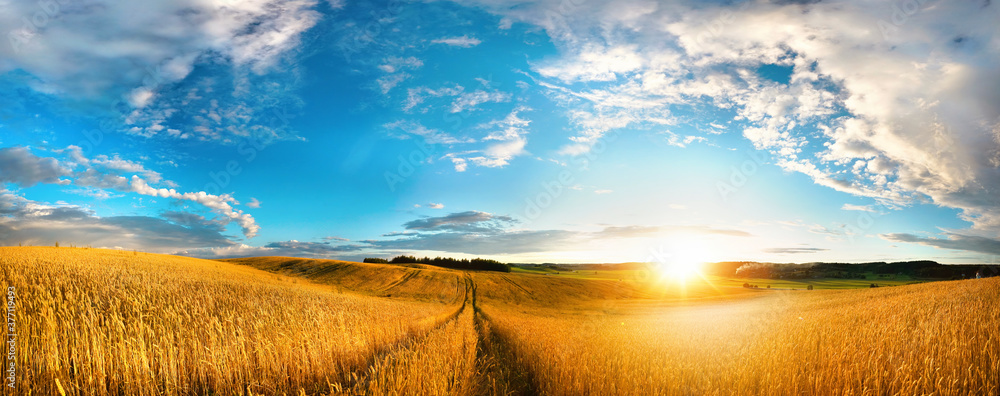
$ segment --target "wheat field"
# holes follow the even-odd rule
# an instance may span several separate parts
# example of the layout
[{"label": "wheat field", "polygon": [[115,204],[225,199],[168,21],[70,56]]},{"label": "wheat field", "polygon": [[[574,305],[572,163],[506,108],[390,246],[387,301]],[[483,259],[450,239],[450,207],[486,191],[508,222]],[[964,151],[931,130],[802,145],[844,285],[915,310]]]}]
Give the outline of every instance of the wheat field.
[{"label": "wheat field", "polygon": [[373,357],[409,337],[428,331],[454,314],[453,305],[389,300],[335,292],[332,288],[236,265],[176,257],[90,249],[46,248],[1,248],[0,253],[0,283],[17,289],[17,392],[38,394],[123,395],[233,393],[276,394],[302,391],[313,393],[350,378],[351,373],[365,369]]},{"label": "wheat field", "polygon": [[489,305],[483,309],[501,337],[510,344],[519,362],[533,373],[541,393],[557,395],[656,394],[668,395],[711,394],[753,394],[776,395],[807,394],[866,395],[996,395],[1000,388],[1000,278],[886,288],[823,292],[777,292],[765,297],[708,304],[683,305],[666,308],[621,307],[617,312],[584,313],[569,315],[558,310],[523,309],[502,305]]},{"label": "wheat field", "polygon": [[661,285],[497,273],[455,271],[423,266],[396,266],[282,258],[215,261],[121,251],[61,248],[0,248],[0,286],[16,288],[16,388],[4,387],[4,394],[75,395],[533,395],[737,395],[815,394],[820,395],[979,395],[1000,393],[1000,278],[932,283],[900,287],[837,291],[767,291],[684,290],[684,298]]}]

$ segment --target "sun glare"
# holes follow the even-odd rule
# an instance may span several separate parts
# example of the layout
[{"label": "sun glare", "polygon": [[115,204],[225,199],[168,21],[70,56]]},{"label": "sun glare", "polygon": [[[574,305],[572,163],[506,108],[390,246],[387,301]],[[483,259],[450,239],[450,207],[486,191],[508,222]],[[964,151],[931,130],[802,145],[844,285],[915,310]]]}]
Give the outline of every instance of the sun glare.
[{"label": "sun glare", "polygon": [[676,261],[678,262],[671,263],[667,265],[666,271],[670,278],[680,281],[686,281],[698,274],[699,263],[694,261]]},{"label": "sun glare", "polygon": [[705,244],[698,240],[678,240],[673,243],[670,250],[656,259],[663,279],[676,282],[685,283],[693,278],[700,276],[701,267],[704,262],[706,262],[707,252]]}]

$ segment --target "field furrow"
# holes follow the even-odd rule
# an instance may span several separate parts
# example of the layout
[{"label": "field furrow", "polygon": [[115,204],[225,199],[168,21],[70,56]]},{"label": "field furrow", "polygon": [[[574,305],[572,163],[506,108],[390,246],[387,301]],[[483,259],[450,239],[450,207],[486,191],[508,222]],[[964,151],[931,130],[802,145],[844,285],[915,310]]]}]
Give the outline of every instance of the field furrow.
[{"label": "field furrow", "polygon": [[333,385],[330,393],[337,394],[362,395],[475,395],[476,358],[478,341],[473,322],[474,313],[470,299],[471,282],[466,281],[465,298],[453,317],[425,335],[397,345],[391,350],[375,358],[365,370],[354,373],[349,381]]},{"label": "field furrow", "polygon": [[407,273],[401,277],[384,288],[381,292],[385,293],[405,283],[419,274],[421,270],[414,270]]},{"label": "field furrow", "polygon": [[475,315],[474,323],[478,338],[477,371],[476,395],[534,395],[538,393],[538,389],[534,375],[528,366],[520,363],[509,345],[493,329],[489,321],[477,306],[475,288],[473,283],[472,298]]}]

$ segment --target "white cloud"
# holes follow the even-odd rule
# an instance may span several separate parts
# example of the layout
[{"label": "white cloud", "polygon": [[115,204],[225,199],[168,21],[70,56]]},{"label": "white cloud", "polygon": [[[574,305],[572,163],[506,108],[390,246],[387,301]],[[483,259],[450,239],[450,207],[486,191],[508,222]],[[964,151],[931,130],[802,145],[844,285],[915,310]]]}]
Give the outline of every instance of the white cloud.
[{"label": "white cloud", "polygon": [[444,205],[440,203],[429,203],[426,205],[430,208],[435,209],[443,209],[444,207]]},{"label": "white cloud", "polygon": [[[32,186],[38,183],[45,183],[76,186],[86,188],[83,192],[93,196],[104,196],[93,189],[111,189],[123,192],[132,192],[144,195],[192,201],[207,207],[221,217],[219,224],[234,222],[241,227],[245,236],[249,238],[256,236],[260,229],[252,216],[232,207],[238,203],[230,194],[215,195],[204,192],[178,192],[172,188],[156,188],[150,184],[176,185],[172,182],[162,180],[160,173],[145,168],[142,164],[122,159],[117,155],[112,156],[100,155],[90,159],[86,158],[79,147],[70,146],[66,149],[57,151],[68,157],[64,165],[54,158],[44,158],[36,156],[24,147],[0,148],[0,183],[13,183],[23,186]],[[122,176],[123,172],[131,177]]]},{"label": "white cloud", "polygon": [[450,111],[456,113],[466,110],[475,110],[476,106],[485,103],[495,103],[508,102],[511,98],[511,94],[505,92],[477,90],[472,92],[462,93],[452,104]]},{"label": "white cloud", "polygon": [[133,90],[129,97],[129,101],[132,106],[136,108],[143,108],[150,104],[153,98],[154,94],[149,88],[137,88]]},{"label": "white cloud", "polygon": [[454,166],[455,171],[458,172],[464,172],[467,170],[468,166],[466,159],[454,157],[449,157],[452,162]]},{"label": "white cloud", "polygon": [[457,138],[449,134],[439,130],[426,127],[418,122],[414,121],[399,120],[394,122],[383,125],[384,128],[391,131],[401,131],[405,133],[404,135],[398,135],[396,136],[405,139],[411,136],[421,136],[428,144],[448,144],[471,143],[476,140],[469,138]]},{"label": "white cloud", "polygon": [[877,212],[871,206],[847,204],[846,203],[842,206],[841,210],[852,211]]},{"label": "white cloud", "polygon": [[[939,205],[960,209],[977,234],[1000,231],[1000,203],[995,192],[1000,186],[1000,92],[993,87],[1000,78],[1000,45],[995,33],[1000,7],[990,2],[929,2],[896,26],[888,3],[871,0],[807,2],[737,2],[730,5],[690,1],[660,2],[584,3],[562,10],[557,0],[526,3],[512,9],[501,2],[486,0],[478,2],[502,17],[543,27],[562,54],[533,66],[551,98],[565,107],[578,132],[562,151],[567,154],[584,152],[608,131],[669,120],[671,106],[711,106],[735,112],[737,122],[747,125],[742,134],[758,148],[772,152],[779,167],[808,175],[819,184],[844,192],[902,205],[927,198]],[[767,63],[791,68],[788,81],[775,81],[757,73],[756,67]],[[731,120],[711,120],[716,128]],[[547,18],[557,9],[559,18]],[[885,36],[881,28],[892,23]]]},{"label": "white cloud", "polygon": [[[7,2],[0,16],[0,25],[8,38],[0,48],[0,74],[19,69],[29,75],[27,86],[40,94],[73,104],[80,102],[103,113],[87,115],[98,117],[114,117],[122,122],[116,128],[137,136],[151,137],[161,134],[168,137],[189,138],[193,136],[168,127],[166,122],[180,111],[197,112],[200,102],[181,107],[183,95],[176,91],[180,82],[189,78],[196,65],[225,65],[230,67],[235,88],[227,90],[241,103],[279,94],[280,89],[247,83],[263,75],[286,70],[278,65],[295,52],[303,32],[314,26],[321,16],[314,8],[316,0],[174,1],[149,1],[138,4],[114,1],[96,0],[85,2],[45,2],[45,8],[34,2]],[[44,26],[33,26],[32,17],[40,12],[45,18]],[[224,138],[235,133],[220,134],[218,128],[208,139]],[[264,123],[242,122],[243,131]],[[252,97],[243,96],[246,90],[255,91]]]},{"label": "white cloud", "polygon": [[242,229],[244,234],[248,239],[256,236],[260,229],[251,215],[232,208],[231,204],[239,204],[236,200],[228,194],[218,195],[209,194],[205,192],[190,192],[180,193],[173,189],[151,187],[146,181],[138,176],[132,176],[130,181],[131,191],[139,194],[157,197],[185,200],[195,202],[211,209],[217,214],[223,217],[226,222],[231,221],[236,222]]},{"label": "white cloud", "polygon": [[469,156],[466,159],[478,166],[487,167],[502,167],[508,165],[510,160],[515,157],[525,153],[526,138],[519,138],[491,145],[481,152],[476,152],[484,155],[478,156]]},{"label": "white cloud", "polygon": [[[471,92],[466,92],[465,87],[456,84],[435,89],[424,87],[416,87],[407,89],[407,97],[403,103],[403,110],[409,112],[429,99],[433,98],[454,97],[450,105],[449,112],[456,113],[468,110],[475,110],[478,105],[485,103],[496,103],[509,102],[513,96],[509,93],[500,91],[479,89]],[[425,112],[430,108],[423,108],[420,112]],[[488,88],[490,84],[482,84]]]},{"label": "white cloud", "polygon": [[638,53],[637,45],[632,45],[609,48],[593,44],[589,44],[581,48],[569,59],[561,59],[535,67],[536,71],[543,76],[557,78],[565,82],[587,81],[613,81],[624,74],[637,71],[644,66],[644,61]]},{"label": "white cloud", "polygon": [[423,61],[415,57],[387,57],[384,61],[378,68],[384,75],[375,81],[383,95],[388,93],[396,86],[412,76],[403,70],[415,70],[423,67]]},{"label": "white cloud", "polygon": [[377,79],[376,82],[382,94],[387,94],[395,87],[410,77],[410,75],[406,73],[398,73],[384,76]]},{"label": "white cloud", "polygon": [[[236,2],[194,2],[150,1],[136,4],[96,0],[87,4],[53,3],[43,30],[24,24],[21,17],[30,18],[42,9],[34,2],[18,2],[5,4],[5,11],[0,17],[0,26],[11,28],[10,45],[0,46],[0,54],[6,60],[0,63],[0,72],[20,68],[40,78],[44,85],[38,87],[81,95],[95,95],[111,86],[138,87],[151,81],[143,68],[148,67],[156,71],[152,78],[160,83],[168,83],[182,79],[191,71],[199,56],[220,56],[238,66],[247,66],[262,73],[275,64],[278,58],[296,46],[301,34],[317,22],[321,15],[312,9],[316,2],[307,0],[276,1],[270,0],[248,0]],[[109,57],[126,60],[122,62],[108,62]],[[150,93],[141,91],[139,100]]]},{"label": "white cloud", "polygon": [[70,146],[66,149],[74,156],[84,160],[80,165],[90,168],[100,168],[106,171],[113,171],[118,173],[139,174],[143,176],[143,178],[152,183],[174,183],[169,181],[164,181],[160,173],[146,168],[139,162],[123,159],[117,154],[110,157],[106,155],[98,155],[89,160],[83,158],[80,147],[75,146]]},{"label": "white cloud", "polygon": [[407,98],[403,104],[403,110],[408,112],[417,106],[423,103],[428,98],[436,98],[446,96],[458,96],[464,91],[464,87],[457,85],[450,87],[443,87],[438,89],[434,89],[423,87],[409,88],[407,91]]},{"label": "white cloud", "polygon": [[424,64],[420,58],[412,57],[387,57],[384,61],[378,68],[386,73],[394,73],[406,69],[414,70],[421,68]]},{"label": "white cloud", "polygon": [[120,194],[113,194],[105,190],[96,188],[81,188],[77,189],[70,189],[65,191],[69,193],[90,197],[98,200],[102,200],[112,198],[118,198],[124,196]]},{"label": "white cloud", "polygon": [[220,224],[196,214],[183,212],[164,212],[160,218],[136,215],[99,217],[92,210],[59,202],[55,205],[30,200],[16,194],[0,192],[0,245],[51,245],[58,242],[64,245],[91,246],[101,248],[113,248],[120,247],[154,252],[169,253],[178,249],[223,246],[229,246],[234,244],[230,237],[223,235],[224,230]]},{"label": "white cloud", "polygon": [[275,255],[273,248],[251,246],[244,244],[240,244],[232,246],[218,247],[199,249],[186,249],[177,251],[172,254],[208,259],[216,259],[242,257],[258,257]]},{"label": "white cloud", "polygon": [[600,190],[595,190],[594,193],[597,194],[601,195],[602,194],[609,194],[613,192],[613,190],[605,189],[598,189]]},{"label": "white cloud", "polygon": [[684,148],[694,142],[704,142],[708,140],[705,137],[689,135],[683,137],[672,132],[668,131],[663,131],[662,134],[666,136],[665,141],[668,145],[677,147]]},{"label": "white cloud", "polygon": [[713,235],[729,237],[750,237],[754,235],[742,230],[719,228],[701,225],[675,225],[653,226],[634,225],[626,226],[606,226],[597,231],[586,231],[555,229],[545,230],[528,230],[516,228],[519,222],[513,217],[477,211],[467,211],[436,217],[425,217],[408,222],[403,225],[409,233],[391,232],[382,236],[402,236],[396,239],[367,241],[372,249],[394,251],[403,250],[412,251],[416,250],[439,251],[473,254],[509,254],[513,253],[569,250],[582,245],[588,245],[613,238],[619,239],[648,238],[669,235]]},{"label": "white cloud", "polygon": [[449,153],[445,157],[450,158],[455,166],[456,171],[461,172],[465,171],[470,163],[482,167],[496,168],[506,166],[515,157],[527,154],[525,149],[530,121],[520,117],[519,113],[532,110],[523,106],[518,106],[503,119],[492,121],[479,125],[477,129],[486,129],[492,131],[481,140],[493,142],[484,149],[453,153]]},{"label": "white cloud", "polygon": [[473,47],[478,45],[482,42],[480,40],[474,37],[470,37],[467,35],[463,35],[465,36],[444,38],[432,40],[432,43],[467,48]]},{"label": "white cloud", "polygon": [[294,240],[276,242],[272,242],[260,247],[256,247],[243,244],[212,248],[186,249],[173,254],[212,259],[239,257],[264,256],[286,256],[320,258],[334,258],[350,252],[357,252],[366,247],[365,245],[336,243],[348,241],[344,238],[334,237],[325,237],[322,242],[306,242]]},{"label": "white cloud", "polygon": [[490,129],[494,130],[482,139],[486,141],[493,140],[510,140],[519,138],[526,134],[526,128],[530,125],[530,121],[520,117],[520,113],[533,110],[525,106],[518,106],[502,120],[496,120],[479,125],[478,128],[483,129]]},{"label": "white cloud", "polygon": [[251,201],[246,204],[246,206],[250,208],[257,209],[261,207],[261,202],[256,198],[251,198]]}]

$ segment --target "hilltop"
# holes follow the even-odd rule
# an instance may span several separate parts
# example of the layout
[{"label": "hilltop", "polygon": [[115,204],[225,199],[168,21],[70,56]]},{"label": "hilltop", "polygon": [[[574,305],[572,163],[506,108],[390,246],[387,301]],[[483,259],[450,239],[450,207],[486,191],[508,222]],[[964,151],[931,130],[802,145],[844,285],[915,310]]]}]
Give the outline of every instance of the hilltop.
[{"label": "hilltop", "polygon": [[470,270],[450,269],[427,264],[378,264],[319,259],[308,259],[288,257],[252,257],[219,260],[226,263],[237,264],[288,276],[302,277],[312,282],[334,286],[339,290],[345,290],[374,296],[435,301],[440,300],[440,291],[457,289],[467,274],[478,284],[480,294],[487,298],[531,304],[577,303],[595,300],[641,298],[649,297],[641,284],[600,279],[551,278],[484,270]]}]

